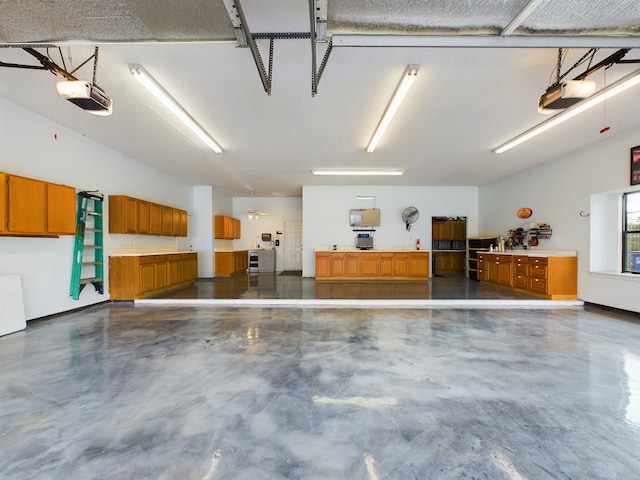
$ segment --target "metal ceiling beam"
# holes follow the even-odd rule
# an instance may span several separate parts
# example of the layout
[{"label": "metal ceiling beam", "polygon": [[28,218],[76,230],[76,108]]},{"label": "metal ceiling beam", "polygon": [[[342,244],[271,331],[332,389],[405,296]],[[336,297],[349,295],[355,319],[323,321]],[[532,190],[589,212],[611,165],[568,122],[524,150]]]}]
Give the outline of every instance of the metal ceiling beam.
[{"label": "metal ceiling beam", "polygon": [[269,95],[271,95],[271,70],[273,54],[273,39],[271,39],[270,46],[270,66],[269,73],[266,71],[257,45],[249,29],[241,4],[239,0],[232,0],[243,32],[252,55],[265,91]]},{"label": "metal ceiling beam", "polygon": [[413,47],[424,48],[428,47],[441,48],[558,48],[640,48],[640,36],[561,36],[525,35],[511,36],[487,35],[419,35],[355,34],[332,34],[333,47]]},{"label": "metal ceiling beam", "polygon": [[[310,27],[311,33],[310,37],[311,41],[312,69],[312,76],[311,80],[312,92],[312,96],[317,95],[318,85],[321,77],[333,47],[332,42],[329,42],[319,70],[317,67],[317,54],[316,49],[318,41],[316,28],[318,24],[322,24],[323,20],[321,15],[317,12],[322,12],[322,8],[319,9],[316,0],[309,0]],[[326,38],[326,0],[323,0],[324,6],[324,26],[325,24],[324,32],[325,40]]]},{"label": "metal ceiling beam", "polygon": [[499,34],[503,36],[509,36],[514,31],[526,20],[542,2],[547,0],[530,0],[527,4],[514,18]]}]

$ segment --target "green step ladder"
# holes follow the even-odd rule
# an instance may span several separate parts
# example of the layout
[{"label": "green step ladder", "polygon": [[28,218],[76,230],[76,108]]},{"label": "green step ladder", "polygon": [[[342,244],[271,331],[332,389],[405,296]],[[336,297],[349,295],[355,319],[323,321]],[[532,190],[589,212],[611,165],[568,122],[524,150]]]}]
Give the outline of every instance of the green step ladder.
[{"label": "green step ladder", "polygon": [[[92,284],[98,293],[104,294],[103,236],[103,202],[104,196],[96,191],[82,191],[77,194],[78,204],[76,222],[76,230],[70,290],[70,295],[73,299],[78,300],[81,292],[86,285]],[[90,238],[86,239],[85,233],[89,233]],[[88,244],[84,242],[92,242]]]}]

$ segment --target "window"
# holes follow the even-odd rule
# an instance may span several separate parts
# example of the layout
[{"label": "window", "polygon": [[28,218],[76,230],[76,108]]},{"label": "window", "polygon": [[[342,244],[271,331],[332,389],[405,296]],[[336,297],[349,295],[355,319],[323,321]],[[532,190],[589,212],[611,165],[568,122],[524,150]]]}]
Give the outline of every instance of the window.
[{"label": "window", "polygon": [[624,193],[623,209],[624,207],[623,226],[623,254],[622,259],[623,263],[622,270],[624,272],[636,273],[640,274],[640,192]]}]

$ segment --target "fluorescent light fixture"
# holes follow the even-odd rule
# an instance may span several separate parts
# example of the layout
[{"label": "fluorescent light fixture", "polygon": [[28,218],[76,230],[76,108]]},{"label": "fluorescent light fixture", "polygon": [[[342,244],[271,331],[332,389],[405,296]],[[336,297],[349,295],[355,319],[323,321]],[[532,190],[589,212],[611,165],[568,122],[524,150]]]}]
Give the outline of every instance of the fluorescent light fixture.
[{"label": "fluorescent light fixture", "polygon": [[170,94],[154,79],[144,69],[140,64],[129,64],[130,73],[155,96],[163,104],[193,132],[213,150],[217,153],[222,153],[222,148],[191,116],[176,100],[172,98]]},{"label": "fluorescent light fixture", "polygon": [[604,88],[590,97],[571,106],[560,113],[537,125],[517,136],[493,150],[497,154],[502,153],[542,133],[579,114],[626,90],[639,83],[640,83],[640,70],[637,70],[616,82]]},{"label": "fluorescent light fixture", "polygon": [[378,169],[374,170],[356,169],[312,169],[312,175],[319,175],[342,176],[399,176],[404,174],[404,170],[398,169]]},{"label": "fluorescent light fixture", "polygon": [[410,64],[406,69],[399,84],[376,129],[371,140],[368,145],[366,150],[369,154],[374,151],[378,143],[392,119],[414,81],[418,73],[419,65]]},{"label": "fluorescent light fixture", "polygon": [[375,200],[376,197],[373,195],[357,195],[356,198],[358,200]]}]

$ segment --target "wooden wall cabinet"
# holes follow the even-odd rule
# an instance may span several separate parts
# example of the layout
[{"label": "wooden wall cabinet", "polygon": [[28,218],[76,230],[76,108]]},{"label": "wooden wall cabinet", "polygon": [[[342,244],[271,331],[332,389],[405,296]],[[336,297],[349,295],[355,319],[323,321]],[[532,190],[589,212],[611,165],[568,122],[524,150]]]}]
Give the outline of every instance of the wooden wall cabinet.
[{"label": "wooden wall cabinet", "polygon": [[241,223],[239,219],[237,219],[223,215],[214,215],[214,239],[241,239]]},{"label": "wooden wall cabinet", "polygon": [[186,211],[123,195],[109,195],[109,233],[153,235],[164,236],[176,236],[187,237],[187,226],[188,216]]},{"label": "wooden wall cabinet", "polygon": [[316,279],[345,279],[349,278],[370,280],[379,279],[429,279],[429,252],[423,251],[403,251],[399,252],[387,251],[317,251],[316,256]]},{"label": "wooden wall cabinet", "polygon": [[157,294],[174,289],[190,285],[197,279],[197,252],[150,255],[138,255],[110,256],[109,261],[110,296],[112,300],[131,300]]},{"label": "wooden wall cabinet", "polygon": [[466,240],[466,221],[462,220],[434,220],[432,223],[432,240]]},{"label": "wooden wall cabinet", "polygon": [[215,277],[230,277],[247,271],[248,267],[248,250],[238,250],[234,251],[228,250],[230,251],[218,251],[214,253],[215,263]]},{"label": "wooden wall cabinet", "polygon": [[75,188],[34,179],[4,173],[0,173],[0,235],[29,236],[45,236],[74,235],[76,218],[76,197]]}]

